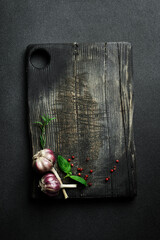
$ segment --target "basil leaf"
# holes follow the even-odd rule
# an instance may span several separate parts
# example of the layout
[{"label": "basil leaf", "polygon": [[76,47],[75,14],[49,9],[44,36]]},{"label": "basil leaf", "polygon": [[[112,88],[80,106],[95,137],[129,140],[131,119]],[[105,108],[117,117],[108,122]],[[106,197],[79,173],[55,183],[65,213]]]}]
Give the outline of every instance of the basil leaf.
[{"label": "basil leaf", "polygon": [[68,173],[71,171],[71,166],[66,159],[65,160],[62,156],[58,155],[58,161],[57,161],[60,168],[63,172]]},{"label": "basil leaf", "polygon": [[85,179],[82,178],[78,176],[72,175],[70,176],[69,177],[74,180],[79,182],[80,183],[85,185],[86,187],[87,185],[87,184],[85,180]]}]

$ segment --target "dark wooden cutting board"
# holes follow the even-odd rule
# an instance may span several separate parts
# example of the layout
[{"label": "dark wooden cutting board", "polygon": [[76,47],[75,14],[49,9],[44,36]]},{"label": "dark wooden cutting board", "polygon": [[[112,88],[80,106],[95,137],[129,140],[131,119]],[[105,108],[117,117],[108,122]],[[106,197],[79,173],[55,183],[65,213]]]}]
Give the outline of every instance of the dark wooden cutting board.
[{"label": "dark wooden cutting board", "polygon": [[[76,157],[72,162],[74,166],[72,169],[74,174],[77,174],[77,167],[83,167],[82,178],[85,174],[89,175],[88,182],[92,182],[92,187],[84,187],[80,184],[77,189],[66,190],[70,198],[88,198],[133,197],[136,193],[135,149],[133,134],[133,103],[132,80],[132,56],[131,43],[121,43],[93,43],[47,44],[30,45],[27,49],[27,67],[28,89],[29,123],[32,145],[33,154],[40,150],[39,138],[40,129],[32,123],[41,119],[40,116],[45,114],[57,118],[47,127],[47,143],[46,147],[52,149],[56,155],[61,155],[67,159],[73,155]],[[43,68],[36,68],[31,62],[31,58],[36,51],[42,52],[49,56],[47,65]],[[38,198],[47,198],[44,194],[39,191],[38,184],[39,176],[34,173],[33,188],[33,197]],[[55,167],[63,179],[64,174],[60,171],[57,165]],[[115,164],[117,167],[116,171],[109,173]],[[105,178],[110,176],[110,180],[106,183]],[[62,191],[57,198],[63,198]],[[93,174],[89,173],[89,169],[93,169]],[[88,156],[90,161],[85,161]],[[71,181],[66,179],[65,183]],[[120,161],[116,164],[116,159]]]}]

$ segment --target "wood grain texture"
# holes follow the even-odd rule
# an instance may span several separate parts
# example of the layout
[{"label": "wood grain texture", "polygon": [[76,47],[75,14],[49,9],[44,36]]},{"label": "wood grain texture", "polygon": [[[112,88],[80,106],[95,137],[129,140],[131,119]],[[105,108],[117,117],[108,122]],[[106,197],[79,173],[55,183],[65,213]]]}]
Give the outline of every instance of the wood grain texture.
[{"label": "wood grain texture", "polygon": [[[27,50],[27,67],[28,89],[29,122],[32,144],[32,150],[34,155],[40,149],[39,140],[40,131],[32,122],[40,120],[40,115],[46,114],[56,117],[55,121],[50,124],[47,130],[47,147],[52,149],[55,153],[67,158],[74,154],[75,156],[73,172],[77,174],[76,167],[84,167],[84,172],[82,176],[88,173],[91,168],[95,171],[89,175],[89,182],[93,183],[92,187],[87,187],[79,186],[77,190],[73,189],[66,190],[71,198],[97,198],[120,197],[132,197],[136,195],[135,149],[133,133],[133,100],[132,77],[132,51],[131,44],[122,42],[123,43],[85,43],[30,45]],[[51,58],[50,64],[45,69],[37,69],[33,67],[30,61],[30,57],[33,52],[40,48],[45,49],[50,54]],[[34,174],[33,193],[33,197],[46,198],[37,187],[40,176]],[[115,172],[110,174],[110,170],[115,164],[115,159],[119,159],[119,163]],[[106,183],[104,178],[110,175],[112,179]],[[59,171],[57,164],[56,167],[62,178],[65,175]],[[62,192],[57,198],[63,198]],[[86,163],[86,157],[91,158]],[[71,182],[69,179],[64,182]]]}]

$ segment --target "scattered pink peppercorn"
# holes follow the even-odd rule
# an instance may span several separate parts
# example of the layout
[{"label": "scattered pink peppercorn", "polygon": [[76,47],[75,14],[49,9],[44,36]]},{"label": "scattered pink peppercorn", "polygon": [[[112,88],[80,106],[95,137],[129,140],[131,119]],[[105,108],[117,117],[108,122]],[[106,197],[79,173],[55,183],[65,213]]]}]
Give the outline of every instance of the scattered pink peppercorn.
[{"label": "scattered pink peppercorn", "polygon": [[110,171],[112,174],[114,170],[112,169]]},{"label": "scattered pink peppercorn", "polygon": [[119,160],[116,160],[116,163],[119,163]]},{"label": "scattered pink peppercorn", "polygon": [[69,162],[72,160],[69,158],[68,161]]},{"label": "scattered pink peppercorn", "polygon": [[80,171],[83,171],[83,168],[80,168]]},{"label": "scattered pink peppercorn", "polygon": [[116,164],[115,166],[112,167],[115,168],[116,168]]},{"label": "scattered pink peppercorn", "polygon": [[75,165],[72,163],[71,166],[72,167]]},{"label": "scattered pink peppercorn", "polygon": [[88,157],[87,156],[86,161],[89,161],[91,159]]},{"label": "scattered pink peppercorn", "polygon": [[93,170],[91,168],[90,173],[93,173]]},{"label": "scattered pink peppercorn", "polygon": [[110,179],[108,177],[104,179],[107,181]]},{"label": "scattered pink peppercorn", "polygon": [[80,168],[77,168],[78,171],[80,171]]},{"label": "scattered pink peppercorn", "polygon": [[88,175],[85,175],[86,178],[88,178]]},{"label": "scattered pink peppercorn", "polygon": [[107,178],[110,179],[110,177]]},{"label": "scattered pink peppercorn", "polygon": [[86,177],[83,179],[87,180],[89,178]]},{"label": "scattered pink peppercorn", "polygon": [[92,186],[92,183],[88,183],[88,186]]},{"label": "scattered pink peppercorn", "polygon": [[73,155],[72,158],[73,159],[76,157]]},{"label": "scattered pink peppercorn", "polygon": [[78,173],[78,176],[81,176],[81,173]]}]

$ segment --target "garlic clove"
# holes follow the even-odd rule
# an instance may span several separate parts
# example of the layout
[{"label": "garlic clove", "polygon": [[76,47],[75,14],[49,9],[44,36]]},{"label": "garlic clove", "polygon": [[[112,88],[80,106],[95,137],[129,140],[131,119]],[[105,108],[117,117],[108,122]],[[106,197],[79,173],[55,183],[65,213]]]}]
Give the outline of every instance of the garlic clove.
[{"label": "garlic clove", "polygon": [[41,150],[51,154],[55,154],[54,153],[51,149],[46,149],[48,148]]},{"label": "garlic clove", "polygon": [[41,172],[43,172],[43,166],[41,161],[34,161],[34,165],[35,169]]},{"label": "garlic clove", "polygon": [[[52,162],[51,162],[47,159],[43,157],[40,157],[39,160],[42,164],[43,168],[43,172],[50,171],[50,170],[53,166]],[[37,161],[38,161],[38,160],[37,159]]]},{"label": "garlic clove", "polygon": [[60,192],[51,192],[46,190],[42,192],[44,192],[44,193],[51,197],[57,196],[59,193]]},{"label": "garlic clove", "polygon": [[46,158],[54,164],[56,159],[54,154],[52,150],[50,149],[44,149],[40,151],[40,158],[41,156]]},{"label": "garlic clove", "polygon": [[[53,179],[53,176],[47,176],[43,179],[42,180],[43,184],[48,184],[48,188],[50,184],[51,185],[55,183],[57,183],[57,179],[55,179],[57,178]],[[54,182],[54,180],[55,180],[55,181]]]}]

